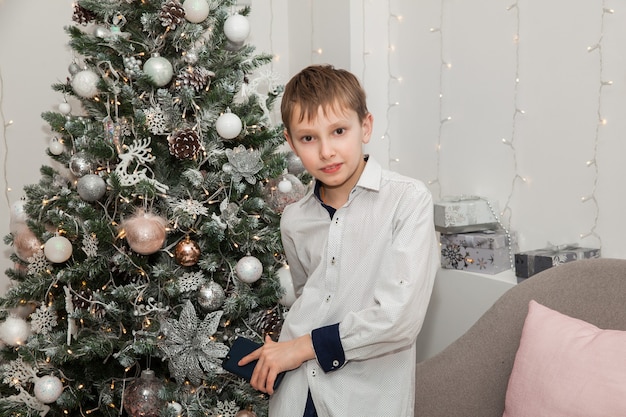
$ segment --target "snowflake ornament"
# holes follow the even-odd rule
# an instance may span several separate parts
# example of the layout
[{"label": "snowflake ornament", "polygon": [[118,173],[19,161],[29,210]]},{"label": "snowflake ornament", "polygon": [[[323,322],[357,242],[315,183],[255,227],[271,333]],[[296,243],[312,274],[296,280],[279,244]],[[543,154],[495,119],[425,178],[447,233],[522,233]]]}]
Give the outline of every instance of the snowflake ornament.
[{"label": "snowflake ornament", "polygon": [[217,406],[213,410],[214,415],[222,417],[235,417],[240,410],[239,406],[238,406],[234,400],[232,401],[218,401]]},{"label": "snowflake ornament", "polygon": [[9,362],[0,366],[0,372],[4,375],[3,382],[8,385],[14,387],[22,386],[27,384],[35,378],[37,374],[36,370],[28,364],[23,361],[21,357],[16,358],[18,359]]},{"label": "snowflake ornament", "polygon": [[240,145],[232,149],[227,149],[225,152],[229,162],[225,164],[222,168],[224,172],[231,174],[234,181],[239,182],[244,178],[249,184],[253,185],[257,182],[255,176],[263,167],[263,162],[261,158],[261,153],[259,150],[251,149],[246,149],[244,145]]},{"label": "snowflake ornament", "polygon": [[223,311],[217,311],[210,313],[201,321],[197,316],[192,303],[188,300],[182,310],[179,320],[171,319],[165,319],[161,324],[161,330],[164,336],[159,345],[164,354],[164,358],[169,361],[168,366],[171,374],[179,384],[183,384],[187,378],[195,386],[199,386],[207,373],[219,373],[223,372],[221,365],[222,360],[227,354],[229,350],[228,346],[220,342],[216,342],[213,337],[218,328]]},{"label": "snowflake ornament", "polygon": [[189,215],[196,216],[208,216],[208,208],[204,206],[201,202],[193,199],[188,199],[186,200],[180,200],[170,203],[176,215],[176,211],[185,213]]},{"label": "snowflake ornament", "polygon": [[99,242],[95,234],[91,234],[89,235],[85,235],[83,239],[83,245],[82,249],[89,258],[97,257],[98,253],[98,244]]},{"label": "snowflake ornament", "polygon": [[184,273],[177,283],[180,292],[188,292],[197,290],[206,280],[202,272],[196,271],[198,272],[188,272]]},{"label": "snowflake ornament", "polygon": [[34,256],[27,258],[28,264],[28,275],[35,276],[33,275],[38,275],[47,271],[51,269],[51,265],[47,258],[42,250],[39,250],[32,255]]},{"label": "snowflake ornament", "polygon": [[56,315],[55,310],[51,309],[44,305],[41,305],[38,309],[31,314],[31,326],[32,330],[36,333],[45,335],[50,333],[57,324],[57,319]]},{"label": "snowflake ornament", "polygon": [[150,132],[156,135],[162,135],[166,133],[167,126],[165,113],[158,104],[156,106],[144,111],[146,118],[147,125]]}]

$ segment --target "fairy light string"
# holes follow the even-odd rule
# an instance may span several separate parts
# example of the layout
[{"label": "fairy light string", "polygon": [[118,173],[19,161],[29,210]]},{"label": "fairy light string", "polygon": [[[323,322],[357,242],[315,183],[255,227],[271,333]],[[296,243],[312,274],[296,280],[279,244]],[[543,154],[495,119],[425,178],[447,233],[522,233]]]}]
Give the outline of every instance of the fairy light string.
[{"label": "fairy light string", "polygon": [[444,87],[446,75],[453,66],[445,57],[445,38],[444,34],[445,18],[445,0],[441,1],[438,26],[430,28],[430,33],[438,36],[439,48],[439,55],[440,63],[438,84],[439,82],[439,94],[438,117],[439,121],[437,133],[436,154],[436,177],[427,183],[431,186],[438,185],[438,199],[442,199],[442,193],[440,180],[441,172],[441,157],[443,133],[445,124],[452,120],[452,116],[448,115],[444,117],[445,111],[445,98]]},{"label": "fairy light string", "polygon": [[598,243],[601,250],[602,244],[602,240],[599,234],[596,232],[598,224],[600,211],[599,203],[596,194],[599,176],[599,169],[597,161],[599,143],[602,133],[602,128],[608,123],[603,114],[603,103],[604,89],[613,85],[613,82],[604,78],[604,60],[603,41],[605,33],[605,29],[606,19],[615,12],[612,8],[608,8],[606,0],[603,0],[602,6],[600,32],[599,39],[597,43],[588,47],[587,50],[590,53],[597,53],[597,57],[599,65],[599,76],[596,111],[597,119],[593,141],[593,151],[592,158],[586,164],[588,167],[593,169],[593,180],[591,192],[590,194],[581,198],[582,203],[589,203],[593,205],[594,215],[593,223],[589,231],[580,234],[581,239],[595,238]]},{"label": "fairy light string", "polygon": [[392,113],[400,104],[394,97],[394,85],[402,83],[402,77],[396,74],[393,63],[394,57],[396,54],[397,45],[393,41],[393,35],[392,35],[394,24],[398,25],[403,21],[403,16],[395,12],[391,0],[388,2],[388,16],[387,23],[388,39],[387,62],[388,77],[387,84],[387,93],[386,128],[382,138],[387,140],[389,163],[391,164],[400,162],[399,158],[393,156],[390,128],[392,124]]},{"label": "fairy light string", "polygon": [[0,70],[0,122],[2,125],[2,135],[4,151],[3,166],[4,190],[4,194],[7,206],[10,208],[10,202],[9,193],[11,190],[8,180],[8,169],[7,171],[9,150],[8,141],[8,128],[13,124],[13,120],[6,121],[4,110],[4,82],[1,69]]},{"label": "fairy light string", "polygon": [[519,2],[517,1],[507,7],[507,11],[514,13],[514,34],[513,38],[515,62],[513,101],[514,110],[511,120],[511,127],[510,138],[503,138],[502,143],[510,148],[513,167],[513,176],[511,182],[510,191],[501,212],[501,221],[510,228],[513,218],[513,214],[511,206],[511,201],[515,193],[516,185],[520,182],[524,183],[528,180],[519,173],[518,154],[516,146],[516,141],[518,137],[517,127],[519,118],[525,114],[524,110],[520,108],[519,103],[520,69],[520,13]]}]

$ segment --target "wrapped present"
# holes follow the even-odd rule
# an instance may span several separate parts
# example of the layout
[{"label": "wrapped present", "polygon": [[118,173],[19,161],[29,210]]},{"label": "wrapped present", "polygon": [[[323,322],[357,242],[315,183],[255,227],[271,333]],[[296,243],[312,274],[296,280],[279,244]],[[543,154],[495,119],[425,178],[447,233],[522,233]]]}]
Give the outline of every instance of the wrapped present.
[{"label": "wrapped present", "polygon": [[565,263],[581,259],[594,258],[598,258],[601,256],[599,248],[582,248],[576,245],[564,245],[562,246],[552,246],[545,248],[517,253],[515,255],[515,273],[518,278],[527,278],[549,268]]},{"label": "wrapped present", "polygon": [[490,230],[488,231],[453,234],[440,234],[441,252],[441,264],[443,268],[490,274],[496,274],[512,268],[513,253],[516,249],[516,237],[503,230]]},{"label": "wrapped present", "polygon": [[435,229],[440,232],[448,234],[472,232],[476,231],[495,230],[500,226],[496,215],[498,208],[496,203],[492,204],[485,198],[474,196],[463,196],[459,197],[451,197],[445,198],[434,204],[434,215]]}]

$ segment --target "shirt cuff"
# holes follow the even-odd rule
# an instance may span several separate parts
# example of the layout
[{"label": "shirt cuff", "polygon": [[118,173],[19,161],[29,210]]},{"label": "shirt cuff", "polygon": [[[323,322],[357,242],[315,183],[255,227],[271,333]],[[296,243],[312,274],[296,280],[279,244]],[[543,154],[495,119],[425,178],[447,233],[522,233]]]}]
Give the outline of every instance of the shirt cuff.
[{"label": "shirt cuff", "polygon": [[345,354],[341,342],[339,332],[339,323],[336,324],[322,327],[313,330],[311,334],[312,341],[317,360],[324,372],[328,372],[336,370],[342,367],[345,363]]}]

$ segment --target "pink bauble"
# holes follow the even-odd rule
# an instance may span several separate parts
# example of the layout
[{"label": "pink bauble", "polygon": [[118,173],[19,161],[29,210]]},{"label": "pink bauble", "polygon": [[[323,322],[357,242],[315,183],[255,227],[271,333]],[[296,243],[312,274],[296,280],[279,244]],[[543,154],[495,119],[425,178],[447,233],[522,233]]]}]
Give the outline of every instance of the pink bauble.
[{"label": "pink bauble", "polygon": [[149,255],[158,251],[162,248],[166,238],[166,220],[161,217],[147,213],[141,213],[127,220],[124,221],[122,225],[127,242],[133,251],[143,255]]},{"label": "pink bauble", "polygon": [[26,224],[17,224],[14,236],[13,245],[15,253],[22,261],[26,261],[41,249],[41,243],[34,233],[30,230]]}]

